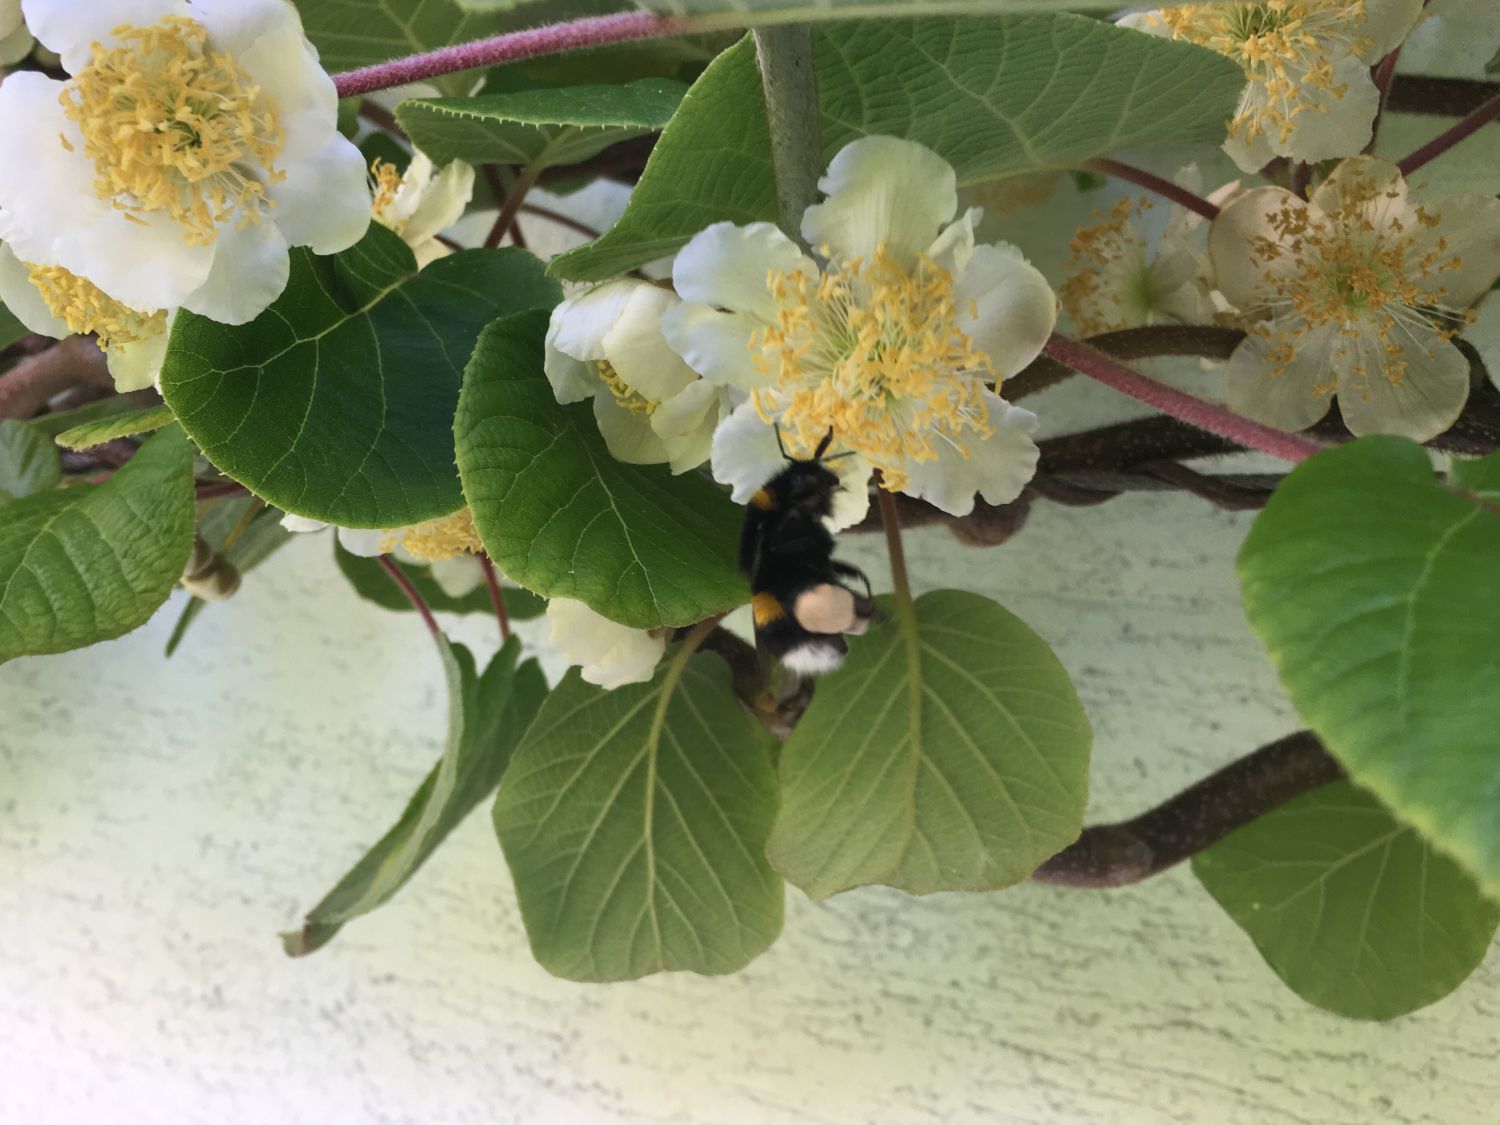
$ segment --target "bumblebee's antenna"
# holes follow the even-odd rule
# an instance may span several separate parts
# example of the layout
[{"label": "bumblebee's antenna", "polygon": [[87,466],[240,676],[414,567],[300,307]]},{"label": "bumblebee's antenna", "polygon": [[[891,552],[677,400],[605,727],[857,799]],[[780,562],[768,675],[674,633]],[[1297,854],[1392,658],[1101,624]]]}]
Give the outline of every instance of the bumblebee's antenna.
[{"label": "bumblebee's antenna", "polygon": [[834,435],[833,427],[830,426],[827,432],[820,442],[816,449],[812,459],[814,461],[821,461],[825,452],[830,445]]},{"label": "bumblebee's antenna", "polygon": [[779,423],[773,423],[773,426],[779,450],[783,459],[789,462],[793,460],[787,452],[785,448],[779,428]]}]

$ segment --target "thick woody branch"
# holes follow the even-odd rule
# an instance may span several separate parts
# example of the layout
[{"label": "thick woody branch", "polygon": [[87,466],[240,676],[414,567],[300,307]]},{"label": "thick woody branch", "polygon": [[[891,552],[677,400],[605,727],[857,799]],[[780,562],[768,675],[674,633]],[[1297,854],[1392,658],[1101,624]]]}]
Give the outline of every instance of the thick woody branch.
[{"label": "thick woody branch", "polygon": [[113,386],[107,367],[104,354],[90,337],[74,336],[61,341],[41,352],[23,359],[0,378],[0,418],[29,418],[40,412],[51,398],[79,384],[88,384],[109,388]]}]

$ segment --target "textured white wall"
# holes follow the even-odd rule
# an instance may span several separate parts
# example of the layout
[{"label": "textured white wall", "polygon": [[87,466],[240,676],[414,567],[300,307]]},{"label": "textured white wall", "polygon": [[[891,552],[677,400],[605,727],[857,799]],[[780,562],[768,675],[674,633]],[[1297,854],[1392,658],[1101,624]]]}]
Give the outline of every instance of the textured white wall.
[{"label": "textured white wall", "polygon": [[[418,622],[358,603],[331,568],[327,542],[309,537],[275,557],[232,601],[205,613],[172,663],[160,656],[178,601],[134,636],[77,653],[0,667],[0,1122],[261,1125],[271,1122],[408,1123],[903,1123],[1317,1125],[1493,1123],[1500,1089],[1500,972],[1493,961],[1451,999],[1389,1026],[1350,1023],[1309,1008],[1285,990],[1183,868],[1135,888],[1106,893],[1024,886],[1001,894],[913,899],[871,888],[813,905],[792,891],[784,938],[745,972],[730,978],[663,977],[617,986],[581,986],[551,979],[531,962],[508,878],[484,814],[474,815],[395,901],[303,962],[285,959],[276,940],[391,821],[438,751],[442,710],[438,668]],[[1248,522],[1186,497],[1131,497],[1088,512],[1041,505],[1019,540],[989,552],[965,551],[938,530],[910,536],[919,585],[963,585],[1001,598],[1050,640],[1075,677],[1097,730],[1092,817],[1129,815],[1292,725],[1269,667],[1241,621],[1230,560]],[[458,634],[490,647],[491,622],[472,618]]]}]

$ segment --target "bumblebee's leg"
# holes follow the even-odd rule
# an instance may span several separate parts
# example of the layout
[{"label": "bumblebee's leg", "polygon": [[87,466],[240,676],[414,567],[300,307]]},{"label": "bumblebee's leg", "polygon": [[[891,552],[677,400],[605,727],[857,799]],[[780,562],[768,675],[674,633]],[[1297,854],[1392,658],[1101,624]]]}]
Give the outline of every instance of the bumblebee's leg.
[{"label": "bumblebee's leg", "polygon": [[870,582],[867,575],[860,569],[850,564],[830,559],[829,567],[834,574],[844,577],[857,579],[863,584],[867,599],[873,602],[873,594]]}]

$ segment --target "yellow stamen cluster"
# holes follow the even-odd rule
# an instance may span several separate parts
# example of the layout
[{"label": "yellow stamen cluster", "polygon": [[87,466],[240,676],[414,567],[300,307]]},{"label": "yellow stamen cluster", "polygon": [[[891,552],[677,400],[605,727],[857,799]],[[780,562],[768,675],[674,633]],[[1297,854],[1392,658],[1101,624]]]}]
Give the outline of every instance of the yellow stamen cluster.
[{"label": "yellow stamen cluster", "polygon": [[406,224],[406,220],[387,216],[385,213],[394,203],[402,182],[402,174],[395,164],[376,157],[371,164],[374,192],[372,206],[372,213],[376,220],[399,234]]},{"label": "yellow stamen cluster", "polygon": [[1273,132],[1283,143],[1290,138],[1297,117],[1311,108],[1327,112],[1327,106],[1315,94],[1338,99],[1347,94],[1347,87],[1334,81],[1335,63],[1342,56],[1360,54],[1369,48],[1369,41],[1352,35],[1350,29],[1363,25],[1368,0],[1262,0],[1254,3],[1182,5],[1163,9],[1154,16],[1177,38],[1205,46],[1238,62],[1252,83],[1261,87],[1265,98],[1245,98],[1229,127],[1230,134],[1249,140]]},{"label": "yellow stamen cluster", "polygon": [[268,205],[266,186],[284,177],[272,166],[285,141],[272,100],[258,88],[230,54],[209,50],[206,29],[195,20],[168,16],[151,27],[123,25],[112,32],[120,44],[108,48],[96,42],[91,60],[65,87],[60,101],[82,133],[85,152],[95,165],[97,193],[134,219],[145,213],[164,213],[180,224],[189,244],[213,242],[218,226],[238,210],[244,222],[257,222]]},{"label": "yellow stamen cluster", "polygon": [[909,483],[908,465],[937,458],[936,441],[946,442],[967,458],[966,439],[981,439],[994,433],[982,395],[986,383],[995,380],[988,358],[959,327],[952,274],[923,256],[910,274],[882,246],[870,260],[833,261],[826,270],[811,276],[802,271],[773,273],[767,281],[779,307],[776,323],[758,332],[752,342],[757,367],[775,383],[752,394],[756,408],[767,422],[776,421],[789,452],[808,457],[831,428],[834,448],[855,450],[881,470],[887,488],[898,491]]},{"label": "yellow stamen cluster", "polygon": [[162,310],[140,312],[110,297],[90,281],[61,267],[26,264],[28,276],[52,314],[63,320],[71,332],[96,335],[101,348],[112,350],[159,335],[166,330],[166,313]]},{"label": "yellow stamen cluster", "polygon": [[379,546],[382,551],[390,551],[399,545],[416,558],[428,560],[441,560],[454,558],[462,554],[480,554],[484,549],[474,525],[471,510],[465,507],[447,516],[391,531]]},{"label": "yellow stamen cluster", "polygon": [[1105,222],[1079,229],[1070,243],[1070,272],[1058,293],[1063,307],[1084,336],[1134,327],[1141,322],[1125,315],[1129,308],[1146,315],[1155,303],[1148,266],[1148,248],[1135,223],[1136,216],[1152,208],[1151,202],[1143,197],[1136,201],[1120,199]]},{"label": "yellow stamen cluster", "polygon": [[[1403,192],[1387,186],[1352,180],[1344,184],[1338,208],[1322,214],[1290,200],[1269,217],[1271,233],[1252,239],[1250,252],[1263,268],[1259,300],[1244,312],[1258,319],[1247,328],[1267,342],[1273,375],[1283,374],[1305,349],[1305,339],[1314,330],[1333,328],[1339,333],[1340,364],[1345,379],[1361,386],[1370,375],[1382,376],[1399,385],[1407,367],[1404,345],[1424,338],[1412,330],[1421,326],[1448,340],[1473,318],[1472,312],[1444,303],[1445,290],[1436,282],[1442,273],[1463,268],[1444,236],[1429,234],[1440,220],[1420,205],[1408,204]],[[1332,373],[1329,382],[1317,389],[1321,395],[1334,390]]]},{"label": "yellow stamen cluster", "polygon": [[620,406],[631,413],[648,416],[654,413],[659,404],[647,398],[631,387],[608,361],[600,360],[594,362],[598,375]]}]

